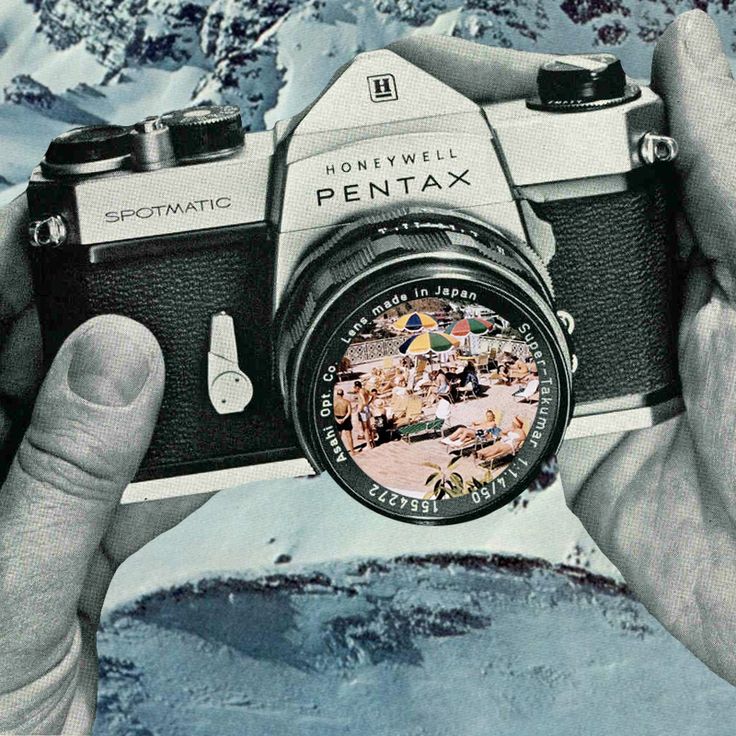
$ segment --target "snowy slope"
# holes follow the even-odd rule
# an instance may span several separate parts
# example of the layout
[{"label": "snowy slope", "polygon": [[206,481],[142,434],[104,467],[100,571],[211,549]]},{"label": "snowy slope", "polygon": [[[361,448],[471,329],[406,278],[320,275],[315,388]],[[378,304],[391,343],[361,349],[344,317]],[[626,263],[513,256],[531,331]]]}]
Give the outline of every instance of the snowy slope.
[{"label": "snowy slope", "polygon": [[99,634],[102,679],[95,733],[101,736],[132,734],[187,734],[191,736],[434,736],[561,736],[566,735],[731,736],[736,716],[733,688],[712,674],[615,585],[571,571],[516,558],[469,555],[433,556],[324,566],[318,574],[208,580],[152,595],[108,618]]},{"label": "snowy slope", "polygon": [[257,483],[221,492],[179,526],[150,543],[142,554],[135,555],[120,567],[105,602],[108,610],[161,586],[179,584],[202,577],[236,574],[243,570],[259,572],[316,569],[326,561],[399,556],[403,554],[441,552],[452,553],[462,550],[497,552],[543,558],[558,563],[586,566],[589,571],[614,577],[619,574],[593,543],[576,518],[566,509],[560,485],[520,497],[520,503],[474,521],[448,527],[425,527],[394,522],[356,503],[327,476],[317,478]]}]

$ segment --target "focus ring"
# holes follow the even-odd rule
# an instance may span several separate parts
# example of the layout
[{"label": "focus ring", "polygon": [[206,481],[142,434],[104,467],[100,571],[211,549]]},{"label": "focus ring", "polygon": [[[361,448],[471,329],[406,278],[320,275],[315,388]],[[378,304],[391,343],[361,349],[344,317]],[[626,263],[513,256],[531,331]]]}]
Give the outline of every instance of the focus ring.
[{"label": "focus ring", "polygon": [[[375,237],[378,223],[367,221],[348,229],[342,229],[311,252],[292,280],[291,298],[280,322],[290,326],[282,332],[279,351],[282,356],[290,355],[325,296],[334,289],[335,284],[351,280],[371,265],[391,255],[403,251],[409,254],[447,252],[455,251],[459,254],[471,248],[480,259],[493,262],[528,280],[530,275],[521,263],[472,237],[466,239],[462,246],[450,241],[450,233],[459,231],[449,229],[441,230],[442,222],[436,222],[437,229],[409,229],[406,217],[393,221],[384,221],[378,228],[379,237]],[[324,258],[340,244],[349,239],[354,238],[335,254],[336,258],[325,263]],[[414,214],[413,220],[420,219]]]}]

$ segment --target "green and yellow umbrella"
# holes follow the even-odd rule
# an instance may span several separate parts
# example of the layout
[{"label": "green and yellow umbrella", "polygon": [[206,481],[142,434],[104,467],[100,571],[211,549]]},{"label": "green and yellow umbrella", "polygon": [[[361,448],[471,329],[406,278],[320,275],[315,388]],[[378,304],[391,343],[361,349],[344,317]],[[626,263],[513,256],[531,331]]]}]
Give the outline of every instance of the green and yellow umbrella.
[{"label": "green and yellow umbrella", "polygon": [[460,341],[452,335],[436,332],[425,332],[423,334],[412,336],[399,347],[399,351],[405,355],[424,355],[430,353],[442,353],[458,346]]},{"label": "green and yellow umbrella", "polygon": [[425,329],[434,329],[438,326],[436,320],[429,315],[425,313],[415,311],[401,317],[393,324],[393,328],[399,331],[405,331],[416,332]]},{"label": "green and yellow umbrella", "polygon": [[458,337],[465,337],[470,334],[481,335],[485,334],[493,329],[494,325],[490,322],[484,319],[478,318],[466,318],[452,323],[444,329],[445,333]]}]

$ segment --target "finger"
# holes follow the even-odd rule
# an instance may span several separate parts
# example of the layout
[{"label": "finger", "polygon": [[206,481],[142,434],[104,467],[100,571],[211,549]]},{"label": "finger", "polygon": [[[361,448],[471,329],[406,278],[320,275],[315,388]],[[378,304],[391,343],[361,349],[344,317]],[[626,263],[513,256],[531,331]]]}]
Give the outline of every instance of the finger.
[{"label": "finger", "polygon": [[25,245],[27,241],[28,219],[26,196],[22,194],[0,210],[0,325],[8,324],[32,302],[32,286],[29,263]]},{"label": "finger", "polygon": [[163,359],[155,339],[144,327],[126,318],[108,315],[91,320],[74,332],[62,346],[39,392],[32,419],[0,494],[0,621],[0,650],[4,658],[0,675],[0,693],[35,680],[67,656],[67,649],[73,644],[77,607],[88,566],[104,535],[124,489],[131,480],[147,448],[159,408],[163,387]]},{"label": "finger", "polygon": [[541,64],[555,57],[547,55],[491,47],[452,37],[428,35],[418,35],[398,40],[390,45],[389,49],[476,102],[486,102],[499,101],[535,95],[537,74]]},{"label": "finger", "polygon": [[79,610],[91,627],[97,625],[109,584],[118,566],[147,543],[175,526],[214,496],[216,492],[211,492],[187,496],[132,504],[119,505],[103,539],[101,546],[90,565],[79,603]]},{"label": "finger", "polygon": [[564,442],[557,455],[560,472],[560,476],[567,505],[574,510],[577,496],[583,485],[626,435],[622,433],[611,433],[605,435],[601,435],[573,440]]},{"label": "finger", "polygon": [[18,316],[7,334],[4,345],[0,351],[0,398],[10,408],[19,403],[30,403],[41,381],[43,373],[41,346],[41,333],[37,310],[32,304]]},{"label": "finger", "polygon": [[672,135],[679,143],[680,150],[676,163],[683,183],[683,204],[698,246],[707,257],[718,261],[721,267],[715,274],[728,294],[735,296],[736,252],[732,238],[736,230],[736,209],[733,193],[736,188],[736,142],[733,133],[736,122],[736,86],[715,25],[705,12],[697,10],[683,14],[668,27],[655,49],[652,71],[652,85],[665,101]]},{"label": "finger", "polygon": [[139,549],[156,537],[175,526],[205,503],[218,492],[210,492],[167,499],[122,505],[117,508],[114,519],[104,539],[103,546],[106,555],[113,566],[117,566]]},{"label": "finger", "polygon": [[23,428],[26,418],[24,411],[30,404],[41,379],[41,341],[37,315],[33,302],[31,276],[26,249],[28,216],[25,195],[22,195],[0,210],[0,483],[3,480]]},{"label": "finger", "polygon": [[31,304],[16,320],[8,332],[0,353],[0,485],[4,480],[18,445],[22,437],[31,409],[34,397],[43,375],[40,326],[37,311]]}]

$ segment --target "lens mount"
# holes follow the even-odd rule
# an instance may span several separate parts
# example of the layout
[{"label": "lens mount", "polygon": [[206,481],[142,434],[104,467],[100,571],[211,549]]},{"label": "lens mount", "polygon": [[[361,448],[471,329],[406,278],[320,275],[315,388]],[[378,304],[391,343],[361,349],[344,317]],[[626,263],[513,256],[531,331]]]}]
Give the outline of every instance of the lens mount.
[{"label": "lens mount", "polygon": [[[570,352],[566,335],[554,313],[544,277],[533,255],[494,229],[446,214],[410,213],[379,221],[368,221],[347,227],[315,250],[297,272],[278,320],[283,326],[278,345],[279,376],[285,401],[306,455],[316,468],[328,471],[353,497],[379,513],[404,521],[422,524],[446,524],[469,520],[499,508],[523,491],[538,475],[542,464],[557,451],[572,411]],[[510,386],[509,365],[521,381]],[[457,358],[451,372],[445,365],[454,353]]]}]

